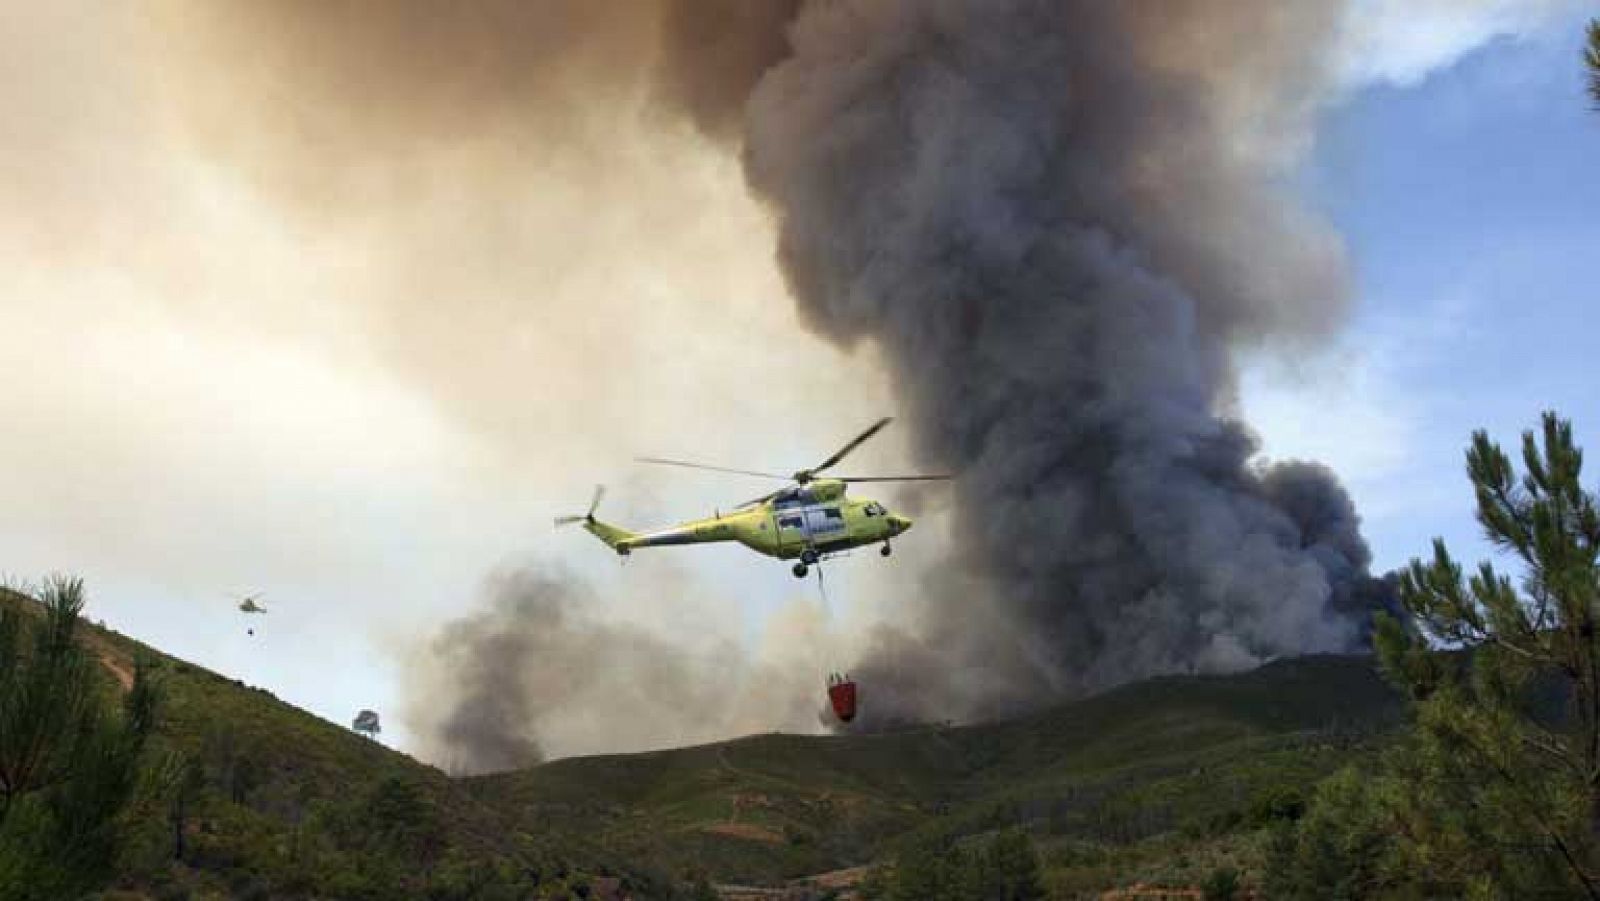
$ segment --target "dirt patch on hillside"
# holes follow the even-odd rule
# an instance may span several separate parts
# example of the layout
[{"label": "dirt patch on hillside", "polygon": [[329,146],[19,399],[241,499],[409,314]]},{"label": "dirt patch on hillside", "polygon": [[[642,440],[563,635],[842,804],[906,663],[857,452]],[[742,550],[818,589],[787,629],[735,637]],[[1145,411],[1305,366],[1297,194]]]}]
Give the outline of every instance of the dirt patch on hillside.
[{"label": "dirt patch on hillside", "polygon": [[112,657],[103,655],[99,659],[102,664],[112,675],[116,679],[123,691],[131,690],[134,679],[133,672],[126,666]]},{"label": "dirt patch on hillside", "polygon": [[706,824],[699,827],[702,831],[713,834],[770,844],[782,844],[785,840],[782,835],[772,830],[752,823],[731,822]]}]

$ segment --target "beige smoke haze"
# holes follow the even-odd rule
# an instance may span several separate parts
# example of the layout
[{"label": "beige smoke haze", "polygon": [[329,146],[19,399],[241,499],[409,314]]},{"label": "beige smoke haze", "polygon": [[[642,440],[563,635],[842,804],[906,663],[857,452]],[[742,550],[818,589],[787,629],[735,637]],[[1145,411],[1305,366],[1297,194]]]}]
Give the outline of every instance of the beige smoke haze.
[{"label": "beige smoke haze", "polygon": [[[784,333],[793,324],[772,274],[769,224],[742,189],[735,159],[712,148],[661,99],[665,92],[689,104],[710,127],[723,128],[730,111],[713,91],[754,77],[745,38],[715,41],[726,30],[761,26],[745,4],[525,3],[477,3],[464,12],[430,3],[163,3],[155,20],[163,51],[154,62],[171,117],[184,140],[213,164],[225,166],[298,228],[342,250],[340,277],[360,285],[361,337],[474,426],[519,447],[546,442],[554,425],[609,446],[626,435],[664,437],[685,429],[682,413],[707,407],[683,400],[737,385],[725,398],[779,413],[804,397],[752,397],[747,380],[797,382]],[[710,53],[670,44],[670,34],[710,34]],[[798,342],[813,371],[827,368],[810,342]],[[716,67],[714,76],[696,75],[687,60]],[[707,324],[702,313],[714,302],[723,321]],[[703,18],[702,27],[682,22],[689,9]]]},{"label": "beige smoke haze", "polygon": [[[818,674],[848,653],[841,622],[818,626],[815,596],[789,581],[752,585],[748,566],[709,580],[669,559],[637,562],[623,573],[587,535],[549,531],[550,516],[583,504],[594,481],[612,482],[608,513],[629,524],[701,515],[766,486],[640,470],[631,455],[666,452],[774,466],[801,465],[887,408],[887,396],[870,358],[836,351],[801,332],[772,261],[771,221],[748,195],[732,144],[741,80],[753,80],[779,33],[748,4],[628,4],[485,3],[458,15],[433,4],[226,4],[165,2],[137,8],[78,3],[4,8],[0,116],[19,125],[0,134],[0,231],[9,287],[0,309],[0,349],[15,374],[0,391],[0,421],[23,440],[0,445],[3,570],[77,569],[128,628],[341,719],[366,687],[332,688],[312,673],[364,654],[397,669],[413,719],[407,745],[438,760],[451,758],[431,731],[451,697],[451,674],[427,662],[439,626],[495,601],[501,581],[536,579],[558,556],[575,601],[568,622],[638,638],[608,655],[607,676],[552,710],[529,709],[521,726],[551,754],[642,748],[763,728],[815,729]],[[228,590],[263,587],[280,600],[274,649],[235,647],[230,621],[204,625]],[[772,698],[752,704],[699,705],[757,667]],[[119,608],[117,588],[148,599]],[[763,40],[716,36],[756,28]]]}]

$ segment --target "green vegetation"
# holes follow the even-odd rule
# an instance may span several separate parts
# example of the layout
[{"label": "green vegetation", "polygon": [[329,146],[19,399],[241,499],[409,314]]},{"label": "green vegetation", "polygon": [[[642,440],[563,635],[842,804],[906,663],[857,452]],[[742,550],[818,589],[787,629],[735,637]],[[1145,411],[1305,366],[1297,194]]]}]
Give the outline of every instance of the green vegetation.
[{"label": "green vegetation", "polygon": [[80,579],[54,578],[45,585],[42,615],[28,617],[19,609],[0,608],[0,899],[57,899],[77,896],[110,880],[127,838],[124,817],[140,787],[145,746],[156,714],[156,695],[141,666],[120,705],[100,686],[94,663],[75,636],[84,598]]},{"label": "green vegetation", "polygon": [[1074,897],[1136,882],[1198,888],[1220,870],[1232,869],[1241,889],[1259,884],[1272,829],[1304,812],[1311,787],[1349,761],[1374,758],[1403,714],[1399,697],[1383,682],[1371,657],[1320,656],[1278,661],[1250,674],[1159,678],[1010,722],[859,736],[762,735],[698,748],[560,760],[533,769],[467,780],[472,793],[526,822],[559,832],[582,830],[629,859],[655,861],[673,875],[709,870],[715,881],[768,884],[917,853],[919,849],[962,847],[1008,829],[1022,829],[1036,847],[1049,897]]},{"label": "green vegetation", "polygon": [[1403,778],[1421,787],[1449,786],[1448,808],[1428,799],[1410,799],[1395,812],[1446,840],[1483,844],[1469,860],[1447,868],[1434,855],[1435,843],[1413,842],[1420,864],[1463,885],[1494,885],[1521,893],[1582,889],[1590,898],[1600,898],[1600,651],[1596,636],[1600,546],[1600,510],[1581,485],[1582,453],[1573,443],[1571,424],[1546,413],[1540,434],[1524,432],[1522,457],[1525,473],[1518,477],[1508,455],[1482,431],[1475,433],[1466,461],[1477,499],[1477,516],[1491,542],[1521,563],[1524,593],[1486,561],[1469,580],[1441,542],[1436,542],[1432,562],[1414,561],[1401,580],[1401,597],[1423,636],[1435,646],[1471,646],[1477,650],[1466,673],[1392,621],[1384,625],[1380,647],[1386,666],[1415,699],[1416,725]]},{"label": "green vegetation", "polygon": [[1589,24],[1587,33],[1588,41],[1585,50],[1585,61],[1587,65],[1589,76],[1589,90],[1598,107],[1600,107],[1600,19],[1595,19]]},{"label": "green vegetation", "polygon": [[1046,896],[1040,874],[1040,864],[1031,840],[1026,833],[1013,829],[1000,832],[982,846],[947,841],[919,843],[901,852],[889,866],[879,869],[862,887],[861,895],[869,901],[940,901],[1038,901]]},{"label": "green vegetation", "polygon": [[1509,456],[1482,431],[1473,436],[1466,463],[1477,501],[1477,518],[1491,542],[1518,562],[1520,588],[1488,562],[1469,577],[1439,541],[1430,560],[1414,560],[1400,579],[1400,596],[1411,620],[1380,620],[1377,643],[1386,673],[1409,697],[1413,725],[1372,767],[1345,770],[1319,785],[1306,816],[1277,834],[1270,849],[1267,886],[1276,898],[1485,897],[1600,897],[1600,637],[1600,506],[1581,486],[1582,454],[1573,441],[1570,423],[1546,413],[1540,430],[1523,433],[1520,475]]},{"label": "green vegetation", "polygon": [[[610,875],[641,898],[675,898],[672,883],[587,841],[581,831],[565,834],[513,823],[501,812],[479,801],[441,772],[275,699],[269,693],[154,651],[106,630],[76,621],[72,641],[63,640],[56,606],[0,589],[0,724],[0,763],[11,786],[21,786],[9,748],[38,745],[12,724],[33,724],[33,733],[52,735],[51,774],[70,774],[54,791],[14,789],[0,834],[0,895],[57,899],[76,897],[86,886],[107,885],[106,898],[568,898]],[[16,679],[51,685],[56,704],[40,704],[35,693],[12,690]],[[23,867],[50,867],[79,881],[69,887]],[[56,656],[26,650],[30,636]],[[154,688],[161,699],[153,720],[147,712]],[[61,698],[81,696],[101,703],[66,704]],[[52,723],[93,724],[93,733]],[[65,661],[46,674],[41,665],[56,658]],[[62,582],[81,600],[81,584]],[[45,600],[61,596],[52,583]]]},{"label": "green vegetation", "polygon": [[[535,769],[460,781],[250,687],[83,623],[77,634],[100,698],[129,697],[121,682],[127,675],[159,685],[162,702],[142,755],[145,777],[124,814],[109,898],[415,898],[569,897],[613,876],[638,898],[708,897],[711,883],[773,884],[946,847],[979,861],[1001,835],[1028,848],[1047,898],[1071,898],[1134,882],[1181,886],[1222,885],[1225,870],[1244,888],[1259,885],[1273,830],[1301,815],[1313,785],[1346,762],[1375,756],[1403,709],[1368,657],[1316,657],[1278,661],[1250,674],[1156,679],[1010,722],[867,736],[764,735],[698,748],[555,761]],[[43,607],[16,594],[0,594],[0,609],[42,621]]]}]

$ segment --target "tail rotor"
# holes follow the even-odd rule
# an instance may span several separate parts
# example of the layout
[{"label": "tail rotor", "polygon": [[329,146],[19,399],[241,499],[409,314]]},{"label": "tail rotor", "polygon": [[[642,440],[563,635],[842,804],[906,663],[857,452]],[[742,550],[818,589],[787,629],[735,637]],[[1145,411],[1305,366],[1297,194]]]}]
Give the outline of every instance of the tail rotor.
[{"label": "tail rotor", "polygon": [[592,499],[585,515],[571,515],[558,517],[553,521],[556,527],[582,522],[595,522],[594,515],[605,494],[605,485],[596,485]]}]

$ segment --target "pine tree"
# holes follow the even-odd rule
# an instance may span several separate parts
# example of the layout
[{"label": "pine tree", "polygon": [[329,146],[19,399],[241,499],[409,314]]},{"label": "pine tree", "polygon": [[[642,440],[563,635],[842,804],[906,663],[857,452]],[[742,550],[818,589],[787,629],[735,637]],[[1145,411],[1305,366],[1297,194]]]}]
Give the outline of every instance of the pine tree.
[{"label": "pine tree", "polygon": [[985,896],[1000,901],[1035,901],[1045,896],[1040,876],[1039,862],[1032,843],[1027,834],[1019,829],[1009,829],[996,836],[988,849],[986,869],[990,888]]},{"label": "pine tree", "polygon": [[1266,897],[1279,901],[1344,901],[1379,896],[1386,885],[1409,882],[1414,875],[1407,862],[1393,855],[1389,818],[1379,796],[1386,784],[1372,774],[1347,767],[1318,784],[1308,814],[1298,821],[1279,820],[1270,836],[1265,881]]},{"label": "pine tree", "polygon": [[193,805],[198,801],[205,786],[204,769],[197,759],[187,754],[173,752],[164,762],[159,777],[167,788],[167,808],[168,822],[172,829],[172,859],[181,862],[187,861],[187,832]]},{"label": "pine tree", "polygon": [[919,842],[897,857],[888,880],[884,897],[889,901],[929,901],[943,896],[948,854],[956,849],[943,847],[931,842]]},{"label": "pine tree", "polygon": [[11,603],[0,607],[0,900],[73,898],[103,883],[111,875],[121,841],[120,818],[139,788],[144,745],[153,725],[157,704],[155,690],[141,664],[120,708],[107,697],[94,660],[75,639],[84,596],[81,580],[58,577],[48,581],[42,594],[42,617]]},{"label": "pine tree", "polygon": [[1523,433],[1520,475],[1507,454],[1479,430],[1467,453],[1467,471],[1475,489],[1478,519],[1491,543],[1519,562],[1521,588],[1487,561],[1468,577],[1440,539],[1430,561],[1414,560],[1400,578],[1400,597],[1413,622],[1381,618],[1376,642],[1387,674],[1412,695],[1416,727],[1402,750],[1391,757],[1391,777],[1407,788],[1389,796],[1389,811],[1413,870],[1449,884],[1449,890],[1528,894],[1561,890],[1600,900],[1600,635],[1600,508],[1580,483],[1583,455],[1573,442],[1571,424],[1547,412],[1540,431]]},{"label": "pine tree", "polygon": [[917,842],[897,856],[892,869],[874,871],[870,884],[862,887],[863,897],[887,899],[891,901],[1037,901],[1045,896],[1038,859],[1029,836],[1018,828],[1000,832],[985,846],[959,843],[949,838]]},{"label": "pine tree", "polygon": [[1588,28],[1588,41],[1585,50],[1585,59],[1588,69],[1589,90],[1599,110],[1600,108],[1600,19],[1590,21]]},{"label": "pine tree", "polygon": [[1214,869],[1201,886],[1204,901],[1233,901],[1238,896],[1240,884],[1238,871],[1232,867],[1225,866]]}]

